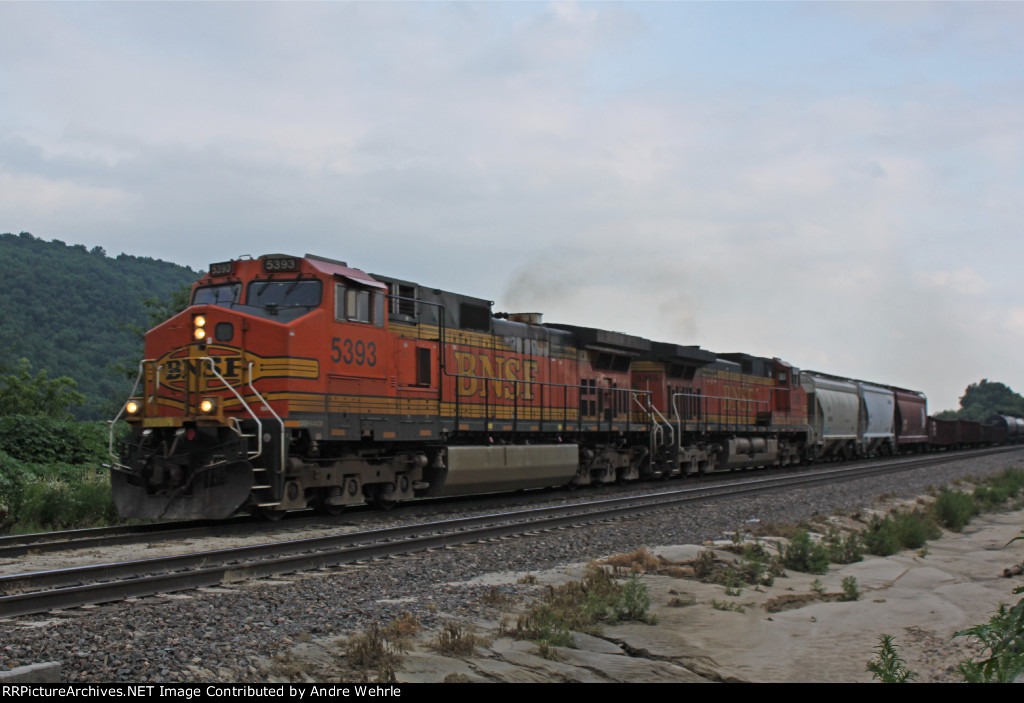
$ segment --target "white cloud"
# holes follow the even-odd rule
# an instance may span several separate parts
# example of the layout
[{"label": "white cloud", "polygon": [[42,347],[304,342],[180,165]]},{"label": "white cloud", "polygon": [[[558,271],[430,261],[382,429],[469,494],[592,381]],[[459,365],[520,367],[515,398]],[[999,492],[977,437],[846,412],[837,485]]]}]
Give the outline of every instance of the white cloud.
[{"label": "white cloud", "polygon": [[980,275],[970,267],[963,267],[957,270],[946,271],[920,272],[916,274],[916,279],[926,286],[943,289],[956,295],[977,296],[989,293],[993,288],[992,283]]},{"label": "white cloud", "polygon": [[[0,49],[0,231],[22,231],[201,266],[212,260],[291,248],[342,258],[356,266],[498,300],[501,307],[542,311],[549,320],[595,325],[720,350],[783,356],[794,363],[917,387],[950,399],[983,375],[1024,387],[1011,353],[1024,339],[1016,313],[993,319],[989,310],[1023,291],[1014,288],[1022,249],[1020,83],[993,53],[1021,53],[1018,46],[980,50],[975,38],[1010,36],[983,16],[1017,17],[1019,10],[880,4],[779,6],[787,21],[771,22],[773,4],[399,4],[383,3],[159,4],[2,4],[0,20],[13,29]],[[701,22],[715,14],[717,32],[731,32],[748,11],[769,20],[755,32],[702,36]],[[654,21],[667,15],[689,31],[685,47]],[[908,32],[918,39],[911,52],[898,50]],[[892,51],[871,54],[880,41]]]}]

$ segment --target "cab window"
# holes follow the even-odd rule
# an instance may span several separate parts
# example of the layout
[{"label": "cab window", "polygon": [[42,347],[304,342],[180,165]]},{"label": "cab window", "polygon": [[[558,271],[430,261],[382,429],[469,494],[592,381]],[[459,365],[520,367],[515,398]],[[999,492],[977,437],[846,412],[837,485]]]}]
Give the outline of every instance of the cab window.
[{"label": "cab window", "polygon": [[337,283],[335,287],[335,320],[341,321],[369,323],[383,328],[386,309],[383,293]]},{"label": "cab window", "polygon": [[321,282],[317,280],[290,280],[278,281],[257,281],[250,284],[246,303],[251,306],[267,308],[314,308],[320,304],[321,292]]},{"label": "cab window", "polygon": [[196,289],[193,295],[192,305],[215,305],[225,307],[232,307],[238,302],[241,289],[241,283],[230,283],[228,284],[206,286]]}]

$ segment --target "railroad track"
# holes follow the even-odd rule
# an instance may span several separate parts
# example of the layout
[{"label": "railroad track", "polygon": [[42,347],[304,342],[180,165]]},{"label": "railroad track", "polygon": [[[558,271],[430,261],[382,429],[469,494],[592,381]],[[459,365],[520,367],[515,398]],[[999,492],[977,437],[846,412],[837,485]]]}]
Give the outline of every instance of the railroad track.
[{"label": "railroad track", "polygon": [[1008,451],[1020,451],[1020,447],[1003,447],[954,455],[934,455],[867,464],[826,467],[812,473],[759,476],[755,478],[559,506],[528,509],[371,530],[116,563],[83,566],[0,577],[0,617],[11,617],[79,606],[220,585],[269,576],[323,568],[501,538],[624,518],[644,512],[673,508],[686,503],[722,499],[770,491],[839,482]]},{"label": "railroad track", "polygon": [[[337,517],[299,512],[286,516],[283,522],[271,522],[257,517],[244,515],[217,521],[189,521],[139,524],[26,534],[0,536],[0,559],[9,559],[34,554],[91,549],[114,546],[211,537],[250,536],[255,533],[279,534],[283,532],[348,524],[355,520],[371,519],[384,515],[378,511],[349,511]],[[1012,446],[925,455],[924,460],[933,459],[932,463],[958,460],[1018,449]],[[416,506],[488,501],[487,496],[457,496],[448,498],[428,499],[402,505],[403,510]],[[752,470],[767,472],[821,470],[829,464],[807,466],[798,465],[781,470],[777,468]],[[736,480],[731,477],[751,475],[749,471],[729,474],[710,474],[702,480],[709,481]],[[883,460],[884,467],[894,460]],[[391,515],[401,516],[401,510]],[[686,482],[692,483],[695,479],[690,478]]]}]

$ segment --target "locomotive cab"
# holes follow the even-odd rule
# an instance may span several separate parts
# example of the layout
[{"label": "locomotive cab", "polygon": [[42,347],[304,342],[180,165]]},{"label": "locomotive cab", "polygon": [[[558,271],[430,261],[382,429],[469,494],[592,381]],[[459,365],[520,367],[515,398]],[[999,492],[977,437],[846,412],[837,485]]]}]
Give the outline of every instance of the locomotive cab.
[{"label": "locomotive cab", "polygon": [[295,391],[315,388],[321,376],[319,360],[303,350],[311,338],[304,330],[321,326],[331,315],[334,278],[339,271],[357,280],[370,278],[337,262],[318,262],[272,254],[256,260],[245,259],[211,265],[209,273],[194,285],[189,307],[146,333],[146,353],[133,394],[123,413],[132,430],[112,465],[113,496],[119,513],[124,517],[181,519],[226,517],[242,507],[273,511],[286,493],[287,419],[291,407],[303,400]]}]

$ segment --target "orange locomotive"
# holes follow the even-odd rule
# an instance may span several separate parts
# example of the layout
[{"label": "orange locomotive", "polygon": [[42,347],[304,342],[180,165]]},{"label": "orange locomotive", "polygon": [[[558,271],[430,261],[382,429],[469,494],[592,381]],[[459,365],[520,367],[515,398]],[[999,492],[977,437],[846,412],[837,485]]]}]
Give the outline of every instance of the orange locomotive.
[{"label": "orange locomotive", "polygon": [[782,361],[739,354],[723,355],[592,328],[540,324],[539,314],[493,315],[490,301],[419,286],[412,282],[368,274],[328,258],[273,255],[217,263],[193,288],[190,307],[147,333],[139,379],[124,412],[131,429],[112,466],[113,495],[120,515],[134,518],[218,519],[244,509],[272,516],[310,507],[329,512],[368,502],[382,507],[417,497],[618,481],[800,461],[808,442],[807,398],[796,371]]}]

